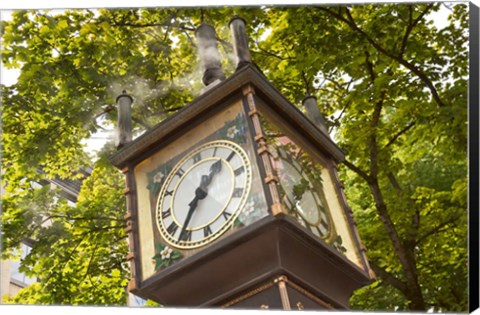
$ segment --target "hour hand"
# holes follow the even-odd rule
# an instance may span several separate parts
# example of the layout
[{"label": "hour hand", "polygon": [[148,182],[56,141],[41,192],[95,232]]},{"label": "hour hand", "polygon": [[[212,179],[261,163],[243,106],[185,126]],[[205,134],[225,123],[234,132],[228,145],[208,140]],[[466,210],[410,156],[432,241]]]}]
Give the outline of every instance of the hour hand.
[{"label": "hour hand", "polygon": [[212,180],[214,175],[220,172],[222,167],[221,161],[219,158],[219,160],[213,163],[210,167],[209,174],[207,175],[202,175],[201,180],[199,187],[195,190],[195,198],[190,202],[189,206],[195,205],[193,206],[195,207],[199,200],[201,200],[205,198],[208,194],[208,187],[210,184]]},{"label": "hour hand", "polygon": [[193,200],[189,203],[189,205],[191,209],[195,209],[197,205],[198,201],[204,199],[208,194],[207,185],[209,184],[206,184],[209,179],[209,176],[205,175],[204,174],[201,178],[201,182],[199,187],[196,188],[195,192],[195,196]]},{"label": "hour hand", "polygon": [[217,161],[210,166],[210,175],[209,173],[210,178],[217,173],[219,173],[221,171],[222,167],[222,163],[221,159],[217,159],[219,160]]},{"label": "hour hand", "polygon": [[208,192],[207,188],[210,184],[215,174],[219,173],[221,171],[222,167],[222,163],[220,159],[219,159],[211,165],[209,170],[209,174],[207,175],[203,175],[201,179],[201,182],[199,188],[203,189],[206,192]]}]

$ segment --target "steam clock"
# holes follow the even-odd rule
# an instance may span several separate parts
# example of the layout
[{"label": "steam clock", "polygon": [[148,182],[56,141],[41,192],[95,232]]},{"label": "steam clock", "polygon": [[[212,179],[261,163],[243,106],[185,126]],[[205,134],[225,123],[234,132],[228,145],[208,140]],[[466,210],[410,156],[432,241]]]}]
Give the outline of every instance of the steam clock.
[{"label": "steam clock", "polygon": [[[202,95],[170,117],[133,141],[129,137],[128,108],[133,100],[127,94],[118,97],[120,134],[119,149],[111,158],[111,162],[123,171],[126,177],[127,219],[132,277],[128,289],[136,295],[156,301],[167,306],[290,309],[346,309],[351,292],[370,282],[370,270],[336,171],[336,164],[344,160],[344,154],[329,137],[313,97],[305,98],[309,119],[276,90],[251,63],[244,22],[236,16],[230,23],[238,66],[236,72],[226,79],[221,69],[213,28],[204,24],[197,29],[196,36],[205,72],[203,80],[206,85]],[[203,49],[213,51],[213,56],[202,56]]]}]

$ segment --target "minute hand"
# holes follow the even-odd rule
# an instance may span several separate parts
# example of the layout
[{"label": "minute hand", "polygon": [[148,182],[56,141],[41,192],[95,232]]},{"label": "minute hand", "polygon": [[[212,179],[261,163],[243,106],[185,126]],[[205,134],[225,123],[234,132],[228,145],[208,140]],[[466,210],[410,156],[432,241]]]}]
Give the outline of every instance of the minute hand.
[{"label": "minute hand", "polygon": [[[220,172],[222,168],[222,163],[220,159],[217,160],[217,161],[213,163],[210,167],[210,171],[208,176],[208,180],[205,184],[205,189],[210,184],[212,180],[214,175]],[[202,184],[201,185],[202,187]]]},{"label": "minute hand", "polygon": [[210,166],[210,170],[209,175],[202,175],[201,182],[199,186],[195,191],[195,196],[189,204],[190,207],[184,222],[181,232],[179,236],[179,240],[183,240],[187,235],[185,232],[187,227],[196,208],[198,204],[198,201],[204,199],[208,194],[208,187],[212,180],[215,174],[220,173],[222,166],[221,160],[218,160]]},{"label": "minute hand", "polygon": [[203,175],[201,178],[201,182],[199,186],[196,190],[194,199],[190,202],[189,206],[194,208],[195,209],[198,202],[200,200],[204,199],[208,194],[208,187],[213,179],[214,175],[220,172],[222,168],[222,164],[220,159],[213,163],[210,167],[209,174],[207,175]]}]

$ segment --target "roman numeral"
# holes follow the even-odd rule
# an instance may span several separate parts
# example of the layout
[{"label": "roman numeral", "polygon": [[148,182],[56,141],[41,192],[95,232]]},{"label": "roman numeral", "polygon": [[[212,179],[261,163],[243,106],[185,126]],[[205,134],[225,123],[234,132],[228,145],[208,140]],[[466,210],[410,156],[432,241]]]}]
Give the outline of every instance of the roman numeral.
[{"label": "roman numeral", "polygon": [[168,210],[164,211],[162,211],[162,219],[164,219],[171,215],[171,209],[169,208]]},{"label": "roman numeral", "polygon": [[173,236],[176,232],[178,228],[178,225],[174,222],[172,222],[167,229],[167,232],[171,235]]},{"label": "roman numeral", "polygon": [[290,162],[294,168],[302,174],[307,174],[305,169],[303,169],[299,163],[295,160],[290,160]]},{"label": "roman numeral", "polygon": [[195,163],[201,160],[201,154],[200,152],[196,154],[193,156],[193,162]]},{"label": "roman numeral", "polygon": [[173,192],[173,190],[171,191],[167,191],[165,192],[165,196],[172,196]]},{"label": "roman numeral", "polygon": [[183,169],[180,168],[175,174],[176,175],[180,177],[182,177],[185,172],[184,173]]},{"label": "roman numeral", "polygon": [[226,211],[225,211],[222,213],[225,219],[225,220],[229,220],[228,219],[232,214]]},{"label": "roman numeral", "polygon": [[235,176],[237,176],[243,173],[244,171],[244,166],[242,166],[240,167],[234,171]]},{"label": "roman numeral", "polygon": [[282,149],[279,149],[278,151],[281,158],[284,158],[282,159],[286,160],[291,163],[293,162],[293,158],[291,154],[289,154],[286,150]]},{"label": "roman numeral", "polygon": [[213,155],[211,156],[216,156],[217,148],[218,147],[214,147]]},{"label": "roman numeral", "polygon": [[233,198],[238,198],[242,196],[244,189],[242,188],[235,188],[232,195]]},{"label": "roman numeral", "polygon": [[323,220],[321,220],[321,224],[324,228],[328,230],[329,226],[328,222],[327,222]]},{"label": "roman numeral", "polygon": [[212,230],[211,230],[210,226],[207,226],[203,228],[204,237],[207,237],[212,234]]},{"label": "roman numeral", "polygon": [[322,229],[318,227],[317,226],[317,231],[318,231],[321,237],[325,237],[328,233],[328,228],[326,229]]},{"label": "roman numeral", "polygon": [[180,235],[179,240],[182,241],[191,241],[192,235],[192,231],[190,230],[184,230],[182,234]]},{"label": "roman numeral", "polygon": [[235,156],[235,152],[233,150],[229,155],[226,160],[230,162],[231,159]]}]

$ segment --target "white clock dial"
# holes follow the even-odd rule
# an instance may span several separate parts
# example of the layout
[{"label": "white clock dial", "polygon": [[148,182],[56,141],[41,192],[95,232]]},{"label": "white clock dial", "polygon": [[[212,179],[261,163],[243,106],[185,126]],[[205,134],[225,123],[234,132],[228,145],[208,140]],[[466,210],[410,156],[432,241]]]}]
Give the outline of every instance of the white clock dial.
[{"label": "white clock dial", "polygon": [[157,220],[159,230],[166,242],[173,246],[180,248],[192,248],[204,245],[216,239],[231,227],[245,203],[251,184],[251,166],[247,156],[243,149],[235,143],[227,141],[213,141],[203,145],[186,155],[173,169],[168,176],[160,192],[157,208]]},{"label": "white clock dial", "polygon": [[[300,167],[293,167],[299,164],[293,160],[292,164],[288,163],[283,164],[282,176],[287,179],[282,183],[287,197],[291,204],[310,225],[318,225],[320,216],[317,208],[317,203],[319,202],[315,197],[312,184],[307,178],[302,175]],[[299,197],[294,194],[296,185],[304,185],[304,193]]]},{"label": "white clock dial", "polygon": [[292,156],[282,149],[278,148],[278,155],[281,162],[281,166],[278,171],[279,173],[280,184],[284,192],[284,202],[300,223],[311,230],[315,234],[320,237],[326,238],[330,235],[331,225],[331,220],[327,209],[320,196],[321,185],[318,183],[308,173]]}]

